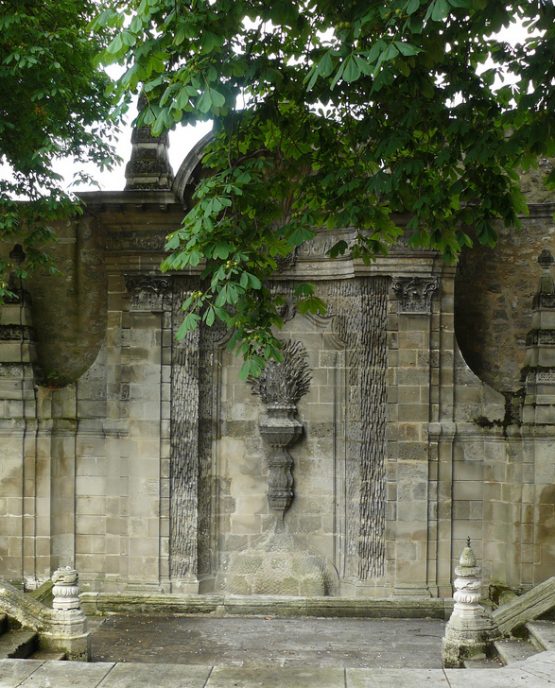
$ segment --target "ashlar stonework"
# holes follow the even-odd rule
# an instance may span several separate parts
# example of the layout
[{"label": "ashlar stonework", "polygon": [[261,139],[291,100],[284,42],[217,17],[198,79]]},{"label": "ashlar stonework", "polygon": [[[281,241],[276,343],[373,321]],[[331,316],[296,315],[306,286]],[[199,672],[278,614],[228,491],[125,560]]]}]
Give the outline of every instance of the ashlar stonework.
[{"label": "ashlar stonework", "polygon": [[[0,308],[0,576],[31,589],[66,564],[79,570],[82,590],[113,594],[241,593],[362,598],[451,598],[453,573],[468,535],[486,586],[493,582],[526,590],[550,577],[555,569],[555,359],[552,267],[541,251],[554,249],[555,230],[549,204],[532,205],[520,236],[502,235],[498,254],[487,254],[487,269],[474,273],[466,255],[458,271],[433,252],[400,246],[368,266],[346,254],[332,261],[326,253],[336,240],[352,241],[353,231],[320,232],[282,265],[271,286],[288,303],[282,339],[291,342],[292,378],[286,370],[270,366],[256,394],[239,376],[240,360],[226,349],[228,334],[220,328],[202,328],[177,342],[181,301],[198,286],[198,272],[160,274],[165,235],[178,225],[199,172],[200,146],[192,152],[172,181],[164,142],[137,132],[125,191],[83,193],[84,215],[60,227],[59,251],[63,277],[36,274],[24,285],[17,300]],[[295,284],[309,278],[329,307],[326,316],[302,316],[290,305]],[[490,318],[500,355],[491,357],[491,340],[484,335],[483,357],[473,330],[484,332],[484,319]],[[517,296],[509,257],[518,254],[518,279],[526,298]],[[290,398],[268,394],[276,378],[290,391]],[[288,382],[300,383],[293,394]]]}]

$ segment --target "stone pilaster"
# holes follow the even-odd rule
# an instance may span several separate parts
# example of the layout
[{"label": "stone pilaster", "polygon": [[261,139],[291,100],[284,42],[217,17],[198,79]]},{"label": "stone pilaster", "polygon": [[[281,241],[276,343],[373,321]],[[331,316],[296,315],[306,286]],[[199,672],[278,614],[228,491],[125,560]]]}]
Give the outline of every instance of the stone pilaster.
[{"label": "stone pilaster", "polygon": [[551,267],[554,261],[553,257],[549,251],[543,250],[538,259],[539,263],[543,270],[538,288],[533,301],[533,310],[532,327],[527,336],[527,353],[523,374],[525,382],[525,396],[522,417],[523,423],[555,425],[555,286],[551,272]]},{"label": "stone pilaster", "polygon": [[393,280],[393,291],[397,297],[398,337],[398,363],[396,372],[397,392],[397,417],[394,421],[392,430],[397,431],[397,507],[395,573],[395,592],[399,595],[432,595],[436,590],[430,590],[428,570],[429,480],[429,457],[428,426],[431,419],[431,346],[432,298],[438,289],[439,279],[431,274],[416,277],[399,277]]},{"label": "stone pilaster", "polygon": [[[37,467],[36,434],[37,430],[35,388],[33,365],[36,359],[29,300],[22,290],[0,307],[0,515],[5,525],[0,543],[0,558],[3,578],[18,582],[25,581],[30,588],[35,586],[40,575],[37,569],[37,510],[36,487]],[[40,554],[48,557],[49,552],[43,548],[41,543]]]}]

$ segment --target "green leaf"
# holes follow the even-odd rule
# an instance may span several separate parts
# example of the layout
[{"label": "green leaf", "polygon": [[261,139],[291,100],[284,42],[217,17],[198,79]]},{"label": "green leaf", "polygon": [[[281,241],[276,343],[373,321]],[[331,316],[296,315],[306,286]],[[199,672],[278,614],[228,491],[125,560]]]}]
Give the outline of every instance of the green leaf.
[{"label": "green leaf", "polygon": [[430,18],[434,21],[442,21],[450,14],[450,9],[449,4],[447,0],[435,0],[434,7]]},{"label": "green leaf", "polygon": [[218,91],[214,89],[210,88],[210,95],[213,106],[219,108],[225,106],[225,96]]},{"label": "green leaf", "polygon": [[329,49],[322,57],[317,66],[318,75],[324,78],[330,76],[333,71],[334,67],[334,61],[332,58],[331,52]]},{"label": "green leaf", "polygon": [[246,273],[248,276],[248,280],[251,287],[256,290],[260,290],[262,288],[262,284],[260,280],[254,275],[250,273]]},{"label": "green leaf", "polygon": [[188,333],[196,329],[200,320],[200,316],[195,313],[190,313],[185,316],[183,321],[178,329],[176,333],[176,338],[181,341]]},{"label": "green leaf", "polygon": [[197,102],[197,107],[200,112],[204,114],[208,113],[212,106],[212,102],[211,89],[209,88],[203,92],[201,96]]},{"label": "green leaf", "polygon": [[387,47],[387,48],[383,54],[383,61],[390,61],[394,59],[398,56],[399,52],[399,51],[396,46],[392,43]]},{"label": "green leaf", "polygon": [[351,82],[357,80],[360,76],[361,72],[355,60],[353,55],[349,55],[346,59],[344,64],[343,75],[343,79],[347,82]]},{"label": "green leaf", "polygon": [[215,313],[214,308],[210,307],[209,307],[206,311],[203,317],[203,319],[207,326],[212,326],[215,320]]},{"label": "green leaf", "polygon": [[213,258],[225,260],[227,259],[234,247],[225,242],[223,242],[216,245],[213,251]]},{"label": "green leaf", "polygon": [[404,43],[399,41],[395,41],[395,45],[399,51],[403,56],[413,56],[421,52],[421,49],[418,47],[408,43]]},{"label": "green leaf", "polygon": [[123,46],[121,34],[118,34],[109,45],[105,51],[109,54],[114,55],[120,52]]},{"label": "green leaf", "polygon": [[407,15],[411,15],[419,9],[420,5],[420,0],[409,0],[407,3],[405,10],[407,14]]}]

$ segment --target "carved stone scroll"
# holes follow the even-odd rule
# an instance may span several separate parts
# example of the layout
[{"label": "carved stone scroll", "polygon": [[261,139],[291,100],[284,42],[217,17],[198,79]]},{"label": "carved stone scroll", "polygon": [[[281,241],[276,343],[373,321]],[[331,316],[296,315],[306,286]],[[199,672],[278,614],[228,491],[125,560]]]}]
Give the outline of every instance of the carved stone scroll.
[{"label": "carved stone scroll", "polygon": [[431,303],[433,295],[437,292],[439,284],[437,277],[398,277],[393,284],[393,290],[398,298],[398,312],[402,314],[427,314],[431,312]]}]

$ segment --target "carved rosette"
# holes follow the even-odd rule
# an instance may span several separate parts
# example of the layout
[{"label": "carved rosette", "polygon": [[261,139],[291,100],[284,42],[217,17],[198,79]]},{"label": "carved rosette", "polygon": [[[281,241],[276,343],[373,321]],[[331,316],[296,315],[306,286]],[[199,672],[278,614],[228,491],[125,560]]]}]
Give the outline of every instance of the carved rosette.
[{"label": "carved rosette", "polygon": [[130,311],[142,311],[159,312],[171,309],[171,299],[172,281],[171,277],[167,277],[154,275],[139,275],[126,275],[125,278],[127,290],[130,296]]},{"label": "carved rosette", "polygon": [[260,397],[265,406],[265,413],[260,416],[259,423],[260,433],[269,447],[267,458],[269,473],[268,500],[271,507],[282,519],[294,499],[293,460],[287,449],[302,436],[303,424],[298,420],[296,404],[310,388],[311,374],[307,361],[307,352],[301,342],[289,340],[283,348],[283,359],[280,363],[269,362],[260,377],[249,381],[255,394]]},{"label": "carved rosette", "polygon": [[431,304],[434,294],[438,291],[439,283],[437,277],[398,277],[393,284],[393,290],[398,299],[398,312],[401,314],[427,314],[431,312]]},{"label": "carved rosette", "polygon": [[69,566],[55,570],[52,576],[52,580],[54,584],[52,589],[53,597],[53,608],[57,610],[66,611],[80,609],[78,577],[78,571]]}]

